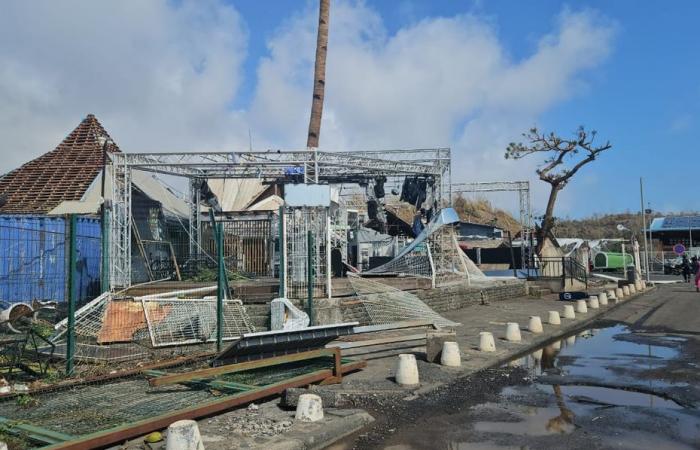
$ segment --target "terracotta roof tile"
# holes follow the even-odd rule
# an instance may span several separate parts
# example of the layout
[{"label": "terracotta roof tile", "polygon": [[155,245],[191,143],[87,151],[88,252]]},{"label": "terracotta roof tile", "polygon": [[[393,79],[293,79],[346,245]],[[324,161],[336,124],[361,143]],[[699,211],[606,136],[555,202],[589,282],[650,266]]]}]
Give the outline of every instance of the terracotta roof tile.
[{"label": "terracotta roof tile", "polygon": [[[103,164],[103,147],[105,140],[112,140],[94,115],[89,114],[55,149],[29,162],[0,178],[0,196],[4,197],[6,203],[0,207],[1,213],[47,213],[64,201],[69,200],[80,200],[97,175],[101,172]],[[108,152],[120,152],[118,146],[113,143],[107,145]]]}]

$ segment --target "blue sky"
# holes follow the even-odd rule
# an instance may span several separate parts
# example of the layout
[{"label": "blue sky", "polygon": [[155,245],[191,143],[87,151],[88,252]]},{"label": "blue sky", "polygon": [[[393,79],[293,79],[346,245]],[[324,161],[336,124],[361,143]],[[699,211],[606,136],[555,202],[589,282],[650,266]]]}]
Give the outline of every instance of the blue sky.
[{"label": "blue sky", "polygon": [[[609,139],[614,145],[613,150],[587,168],[573,184],[582,185],[587,195],[578,197],[580,211],[566,211],[573,217],[591,214],[639,209],[639,178],[644,177],[646,202],[655,209],[669,212],[700,209],[700,188],[694,188],[700,180],[700,174],[693,164],[700,156],[700,148],[695,137],[700,127],[700,28],[697,23],[700,13],[700,2],[690,1],[673,2],[622,0],[610,1],[564,2],[551,0],[474,2],[444,1],[371,1],[367,3],[380,12],[390,33],[394,33],[409,23],[437,16],[451,16],[466,13],[477,14],[494,24],[512,57],[524,57],[535,48],[544,22],[548,23],[565,8],[594,10],[615,24],[617,30],[611,57],[588,77],[589,83],[570,99],[542,114],[537,122],[540,128],[564,133],[575,130],[579,123],[596,129],[602,139]],[[250,57],[245,65],[253,74],[258,56],[265,55],[267,38],[289,17],[300,12],[299,1],[277,1],[274,8],[263,7],[257,2],[232,2],[247,20],[250,31]],[[251,75],[245,82],[251,89],[255,80]]]},{"label": "blue sky", "polygon": [[[700,32],[695,22],[700,15],[700,2],[618,1],[350,1],[332,0],[326,106],[321,136],[321,150],[445,146],[453,148],[453,181],[532,180],[535,213],[541,213],[548,189],[533,175],[537,160],[515,162],[503,160],[504,147],[532,125],[566,134],[582,124],[597,130],[601,139],[609,139],[615,148],[582,171],[560,197],[556,214],[571,217],[639,209],[639,176],[645,178],[647,199],[652,208],[666,212],[698,209],[697,156],[694,134],[700,123]],[[124,151],[247,150],[250,131],[255,149],[304,147],[309,110],[317,9],[317,1],[135,0],[108,3],[76,1],[28,3],[10,0],[0,19],[0,134],[4,137],[0,173],[52,149],[86,114],[94,112]],[[492,200],[512,209],[513,199],[500,196]]]}]

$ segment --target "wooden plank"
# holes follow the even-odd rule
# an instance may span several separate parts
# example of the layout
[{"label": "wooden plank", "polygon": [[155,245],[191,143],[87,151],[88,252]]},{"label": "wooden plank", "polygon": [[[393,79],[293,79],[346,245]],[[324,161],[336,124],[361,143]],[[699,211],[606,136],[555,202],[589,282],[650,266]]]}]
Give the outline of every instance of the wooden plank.
[{"label": "wooden plank", "polygon": [[[56,444],[52,446],[43,448],[46,450],[85,450],[103,447],[149,433],[149,432],[165,428],[177,420],[194,419],[225,411],[241,405],[284,392],[288,388],[305,386],[310,384],[319,383],[329,378],[333,378],[333,373],[331,369],[317,371],[286,380],[251,391],[236,394],[173,412],[87,435],[82,436],[73,441]],[[359,361],[342,365],[342,372],[347,373],[366,367],[366,361]]]},{"label": "wooden plank", "polygon": [[[100,375],[83,379],[76,381],[72,381],[49,385],[30,390],[27,394],[32,395],[46,392],[63,390],[91,383],[96,383],[114,380],[135,375],[143,374],[148,371],[160,368],[165,368],[169,367],[197,361],[213,356],[214,352],[203,352],[184,357],[180,357],[166,361],[155,363],[145,366],[139,368],[126,370],[105,375]],[[0,395],[0,399],[15,397],[22,395],[21,393],[14,392],[8,394]]]},{"label": "wooden plank", "polygon": [[362,326],[354,327],[353,330],[355,334],[368,333],[381,331],[394,330],[423,327],[436,328],[432,322],[427,320],[416,320],[412,321],[405,321],[388,324]]},{"label": "wooden plank", "polygon": [[151,379],[148,383],[152,386],[159,386],[179,383],[197,378],[212,378],[218,375],[238,372],[261,368],[325,356],[333,356],[335,353],[334,349],[328,349],[324,348],[310,351],[270,358],[259,360],[227,365],[211,368],[203,369],[185,373],[168,375]]},{"label": "wooden plank", "polygon": [[176,271],[177,281],[181,281],[182,279],[180,271],[175,252],[173,246],[171,242],[168,242],[173,263]]},{"label": "wooden plank", "polygon": [[367,340],[348,342],[329,344],[344,349],[349,349],[372,346],[413,341],[426,340],[426,334],[413,334],[415,335],[401,336],[397,336]]},{"label": "wooden plank", "polygon": [[82,436],[72,441],[55,444],[44,449],[57,450],[85,450],[103,447],[118,442],[146,434],[152,431],[165,428],[175,421],[196,418],[210,415],[230,409],[237,406],[251,402],[280,393],[289,388],[298,387],[320,382],[327,378],[332,376],[332,370],[328,369],[313,372],[286,380],[254,390],[240,393],[165,414],[91,434]]}]

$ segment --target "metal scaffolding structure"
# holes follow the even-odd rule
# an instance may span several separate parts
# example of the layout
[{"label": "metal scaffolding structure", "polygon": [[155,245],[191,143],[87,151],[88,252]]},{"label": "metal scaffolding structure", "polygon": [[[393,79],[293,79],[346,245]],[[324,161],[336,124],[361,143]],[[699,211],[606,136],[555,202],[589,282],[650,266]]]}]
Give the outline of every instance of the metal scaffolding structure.
[{"label": "metal scaffolding structure", "polygon": [[110,282],[111,287],[125,287],[131,285],[131,236],[132,224],[131,203],[132,171],[137,170],[188,178],[190,183],[190,250],[196,253],[200,247],[200,205],[191,199],[200,199],[197,193],[202,180],[218,178],[249,178],[260,179],[265,183],[348,184],[359,183],[379,177],[395,178],[413,175],[428,175],[433,177],[440,188],[438,200],[442,200],[450,186],[450,148],[432,149],[322,152],[305,150],[299,151],[225,152],[139,153],[114,153],[109,155],[111,162],[108,166],[112,181],[112,209],[110,235],[112,264]]},{"label": "metal scaffolding structure", "polygon": [[[523,244],[523,250],[529,244],[533,231],[530,201],[530,190],[529,181],[499,181],[495,182],[485,182],[455,183],[451,185],[451,194],[487,192],[517,192],[519,196],[519,220],[521,227],[521,237]],[[523,267],[525,267],[526,257],[524,250],[522,253]]]}]

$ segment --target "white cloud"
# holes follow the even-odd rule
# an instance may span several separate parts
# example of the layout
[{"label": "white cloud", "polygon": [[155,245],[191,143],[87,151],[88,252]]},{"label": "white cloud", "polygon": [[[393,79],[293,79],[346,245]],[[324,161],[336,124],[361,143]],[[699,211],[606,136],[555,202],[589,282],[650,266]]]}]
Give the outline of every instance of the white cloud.
[{"label": "white cloud", "polygon": [[[0,132],[3,138],[1,172],[50,149],[89,111],[98,115],[120,146],[128,151],[246,149],[249,127],[257,148],[304,148],[310,108],[317,8],[313,4],[285,21],[268,41],[269,53],[259,60],[255,75],[241,72],[248,44],[244,18],[220,0],[171,2],[159,1],[88,2],[76,1],[8,2],[0,19]],[[600,65],[610,52],[615,27],[594,12],[565,10],[540,32],[541,40],[528,57],[515,60],[490,20],[468,14],[449,17],[432,17],[414,21],[393,33],[388,32],[381,16],[364,2],[332,2],[326,98],[321,135],[321,149],[367,149],[451,146],[454,181],[532,178],[535,160],[521,164],[503,160],[504,147],[536,122],[542,113],[577,94],[585,85],[587,71]],[[239,112],[229,110],[244,76],[256,77],[255,91],[249,106]]]},{"label": "white cloud", "polygon": [[230,143],[235,127],[240,126],[239,113],[228,111],[228,105],[235,96],[242,77],[241,66],[247,47],[247,34],[244,24],[236,11],[216,0],[180,2],[176,5],[165,0],[151,1],[90,2],[75,0],[56,2],[48,0],[41,2],[5,1],[0,19],[0,133],[3,137],[1,171],[6,171],[27,160],[51,149],[88,113],[95,113],[124,150],[213,149]]},{"label": "white cloud", "polygon": [[[331,15],[327,76],[326,104],[321,134],[321,148],[386,148],[451,146],[453,151],[453,179],[457,181],[478,180],[533,179],[535,160],[505,161],[503,155],[507,143],[518,138],[537,121],[539,115],[585,88],[585,71],[599,66],[610,53],[615,26],[591,11],[575,12],[565,10],[554,20],[553,29],[542,30],[542,37],[532,54],[520,60],[510,59],[508,50],[489,21],[470,15],[428,18],[406,26],[392,35],[388,34],[379,15],[363,3],[333,3]],[[315,11],[310,10],[308,14],[284,27],[270,42],[271,55],[262,65],[254,107],[269,111],[273,99],[278,100],[273,123],[284,124],[277,130],[280,141],[299,147],[303,146],[309,107],[315,31]],[[548,187],[537,181],[534,191],[539,200]]]}]

